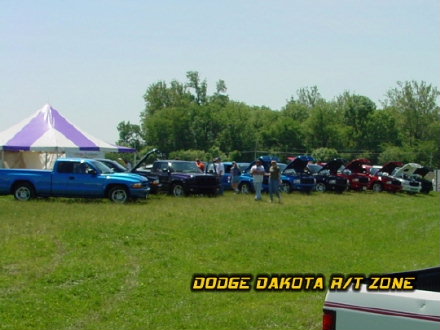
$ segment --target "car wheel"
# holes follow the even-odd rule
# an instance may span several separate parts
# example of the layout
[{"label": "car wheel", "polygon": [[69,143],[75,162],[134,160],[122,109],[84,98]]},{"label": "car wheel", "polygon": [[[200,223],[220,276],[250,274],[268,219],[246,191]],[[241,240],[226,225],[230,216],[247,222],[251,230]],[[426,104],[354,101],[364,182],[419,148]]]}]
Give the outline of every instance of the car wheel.
[{"label": "car wheel", "polygon": [[285,193],[290,193],[292,191],[291,188],[290,183],[285,181],[283,181],[281,186],[280,187],[280,191],[284,192]]},{"label": "car wheel", "polygon": [[372,187],[372,190],[375,192],[382,192],[383,188],[381,184],[379,183],[374,183]]},{"label": "car wheel", "polygon": [[320,182],[321,183],[317,183],[315,187],[315,190],[318,192],[324,192],[326,191],[326,187],[325,184]]},{"label": "car wheel", "polygon": [[117,186],[112,188],[111,188],[109,192],[109,198],[112,202],[122,204],[128,201],[129,195],[125,187],[121,186]]},{"label": "car wheel", "polygon": [[243,194],[247,194],[251,192],[251,188],[249,183],[245,182],[239,185],[239,191]]},{"label": "car wheel", "polygon": [[35,197],[35,191],[32,185],[28,183],[18,183],[14,188],[14,196],[16,200],[23,201],[27,201]]},{"label": "car wheel", "polygon": [[182,184],[176,183],[172,185],[172,187],[171,191],[172,195],[176,197],[180,197],[185,196],[185,192]]}]

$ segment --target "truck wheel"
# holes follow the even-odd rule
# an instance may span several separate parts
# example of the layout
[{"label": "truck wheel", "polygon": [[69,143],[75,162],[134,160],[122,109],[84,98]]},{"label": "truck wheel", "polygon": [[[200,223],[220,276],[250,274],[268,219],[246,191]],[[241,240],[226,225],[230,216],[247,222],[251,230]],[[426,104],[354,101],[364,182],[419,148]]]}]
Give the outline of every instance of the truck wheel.
[{"label": "truck wheel", "polygon": [[245,182],[243,183],[241,183],[238,188],[239,188],[239,191],[243,194],[247,194],[251,192],[251,188],[249,183]]},{"label": "truck wheel", "polygon": [[281,186],[280,187],[280,191],[284,192],[285,193],[291,193],[292,189],[291,191],[291,187],[289,183],[290,182],[283,181]]},{"label": "truck wheel", "polygon": [[16,200],[23,201],[27,201],[35,197],[35,192],[34,188],[31,184],[27,183],[18,183],[14,188],[14,196]]},{"label": "truck wheel", "polygon": [[172,187],[171,191],[172,195],[176,197],[180,197],[185,196],[185,193],[183,185],[179,183],[176,183],[172,185]]},{"label": "truck wheel", "polygon": [[109,198],[112,202],[121,204],[126,202],[128,200],[129,196],[129,195],[125,187],[121,186],[118,186],[111,188],[109,192]]},{"label": "truck wheel", "polygon": [[321,183],[317,183],[315,187],[315,190],[318,192],[324,192],[326,191],[326,187],[325,184],[320,182]]},{"label": "truck wheel", "polygon": [[382,192],[383,188],[381,184],[379,183],[374,183],[372,187],[372,190],[375,192]]}]

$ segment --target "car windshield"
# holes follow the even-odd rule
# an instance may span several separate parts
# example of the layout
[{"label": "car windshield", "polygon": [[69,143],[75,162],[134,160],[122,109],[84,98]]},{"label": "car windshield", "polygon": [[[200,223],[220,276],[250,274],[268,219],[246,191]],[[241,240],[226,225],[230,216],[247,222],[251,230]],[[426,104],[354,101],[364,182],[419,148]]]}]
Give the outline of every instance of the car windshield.
[{"label": "car windshield", "polygon": [[109,174],[114,172],[109,168],[109,167],[102,163],[98,161],[92,161],[93,166],[100,172],[104,174]]},{"label": "car windshield", "polygon": [[317,164],[308,164],[307,167],[312,174],[318,173],[323,167]]},{"label": "car windshield", "polygon": [[198,167],[195,162],[172,162],[171,165],[171,167],[174,172],[187,173],[202,173],[202,172]]}]

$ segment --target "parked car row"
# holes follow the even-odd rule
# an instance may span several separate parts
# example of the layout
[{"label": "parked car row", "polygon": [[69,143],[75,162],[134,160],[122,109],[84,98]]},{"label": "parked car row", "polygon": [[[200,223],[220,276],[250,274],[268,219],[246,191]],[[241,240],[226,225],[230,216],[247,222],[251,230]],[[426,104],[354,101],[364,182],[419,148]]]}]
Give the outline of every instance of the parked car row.
[{"label": "parked car row", "polygon": [[[204,172],[192,161],[157,159],[152,163],[147,161],[150,155],[159,152],[154,148],[142,158],[132,169],[128,169],[115,161],[107,159],[96,159],[98,160],[60,158],[55,164],[53,171],[33,170],[0,170],[0,194],[13,194],[17,200],[28,200],[36,196],[89,197],[107,197],[116,202],[123,203],[130,199],[144,198],[150,193],[164,192],[176,196],[182,196],[190,194],[203,194],[215,197],[222,186],[223,190],[231,189],[231,177],[230,170],[233,162],[224,162],[225,173],[220,179],[215,173],[213,164],[208,164]],[[259,157],[267,173],[272,160],[276,160],[282,171],[280,189],[287,193],[297,191],[306,193],[332,191],[339,193],[349,190],[361,191],[370,190],[377,192],[385,191],[394,193],[402,191],[412,194],[421,192],[428,193],[433,190],[433,172],[421,165],[414,163],[389,162],[382,166],[374,165],[367,159],[356,159],[345,165],[343,159],[336,159],[324,164],[317,164],[311,156],[303,155],[294,158],[287,164],[278,162],[278,159],[271,156]],[[238,188],[241,193],[253,193],[253,178],[250,172],[256,161],[249,163],[238,163],[242,171],[240,178]],[[269,191],[268,176],[264,176],[263,191]]]}]

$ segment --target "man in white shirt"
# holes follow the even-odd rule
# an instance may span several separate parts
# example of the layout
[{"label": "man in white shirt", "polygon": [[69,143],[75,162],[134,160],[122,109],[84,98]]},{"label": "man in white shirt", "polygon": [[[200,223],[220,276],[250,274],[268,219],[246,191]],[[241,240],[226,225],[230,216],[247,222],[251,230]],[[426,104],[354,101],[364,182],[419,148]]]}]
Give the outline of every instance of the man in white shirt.
[{"label": "man in white shirt", "polygon": [[261,195],[263,179],[265,174],[264,166],[262,164],[261,160],[257,159],[255,164],[251,168],[250,174],[251,173],[253,177],[253,183],[256,195],[255,196],[255,200],[257,201],[262,200],[262,195]]},{"label": "man in white shirt", "polygon": [[225,170],[224,165],[221,161],[220,157],[217,157],[214,161],[215,171],[219,181],[220,186],[219,187],[219,194],[222,195],[223,195],[224,190],[222,182],[223,182],[223,175],[225,174]]}]

